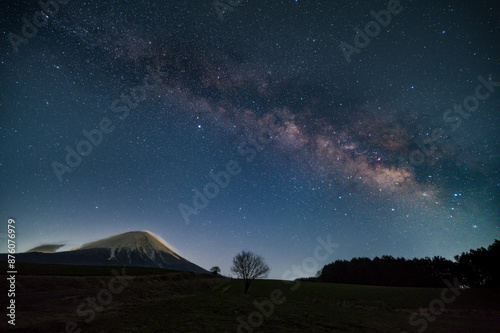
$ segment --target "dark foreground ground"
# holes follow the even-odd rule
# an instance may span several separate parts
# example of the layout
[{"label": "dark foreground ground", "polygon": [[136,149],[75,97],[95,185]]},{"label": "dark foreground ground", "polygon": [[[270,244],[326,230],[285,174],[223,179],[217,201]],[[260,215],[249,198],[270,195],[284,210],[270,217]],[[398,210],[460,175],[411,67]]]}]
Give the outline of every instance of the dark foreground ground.
[{"label": "dark foreground ground", "polygon": [[[69,332],[280,332],[415,332],[500,332],[500,290],[477,289],[455,291],[460,294],[449,303],[441,302],[443,288],[398,288],[300,282],[288,282],[269,280],[256,281],[250,286],[249,295],[243,295],[243,285],[241,281],[183,272],[144,268],[126,268],[122,284],[114,276],[110,267],[66,266],[19,264],[16,291],[16,327],[7,325],[7,318],[4,314],[0,324],[0,331],[27,332],[65,332],[66,323],[71,322]],[[5,277],[2,277],[0,300],[4,309],[7,303]],[[411,317],[413,312],[431,306],[438,315],[431,314]],[[455,296],[451,290],[443,294],[448,301]],[[95,302],[94,309],[87,303],[88,299]],[[123,276],[122,268],[116,267],[117,271]],[[444,310],[440,309],[440,303],[445,305]]]}]

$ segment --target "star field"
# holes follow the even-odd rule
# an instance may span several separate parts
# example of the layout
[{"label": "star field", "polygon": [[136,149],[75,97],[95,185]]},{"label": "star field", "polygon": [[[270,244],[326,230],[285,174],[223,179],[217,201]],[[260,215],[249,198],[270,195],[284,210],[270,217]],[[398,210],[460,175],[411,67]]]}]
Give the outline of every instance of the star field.
[{"label": "star field", "polygon": [[[265,257],[271,269],[270,278],[280,278],[284,271],[313,253],[318,236],[329,237],[340,246],[324,265],[337,259],[390,255],[410,258],[440,255],[448,258],[467,250],[491,244],[499,235],[499,119],[500,93],[498,4],[490,0],[471,3],[402,1],[384,26],[381,22],[377,33],[365,31],[365,24],[377,21],[371,13],[390,9],[388,2],[246,1],[221,14],[210,2],[112,1],[59,3],[57,12],[30,39],[22,34],[23,16],[32,21],[33,13],[41,10],[39,4],[23,1],[2,3],[0,58],[1,91],[0,218],[15,218],[20,251],[47,244],[66,244],[61,250],[130,230],[149,230],[163,237],[183,256],[205,268],[217,265],[228,275],[232,257],[241,250],[251,250]],[[358,49],[346,56],[340,45]],[[196,190],[206,198],[195,204]],[[357,28],[367,35],[368,43],[358,36]],[[213,177],[227,171],[228,180],[219,179]],[[209,182],[213,196],[203,192]],[[12,40],[12,33],[27,41]]]}]

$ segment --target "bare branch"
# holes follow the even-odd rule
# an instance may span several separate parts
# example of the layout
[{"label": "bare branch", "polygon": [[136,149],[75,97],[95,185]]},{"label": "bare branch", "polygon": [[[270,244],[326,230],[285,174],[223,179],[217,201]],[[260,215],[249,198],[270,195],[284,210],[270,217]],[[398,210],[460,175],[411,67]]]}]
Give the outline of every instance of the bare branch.
[{"label": "bare branch", "polygon": [[255,254],[249,251],[242,251],[233,258],[233,266],[231,267],[231,271],[244,281],[245,287],[245,295],[247,292],[250,284],[254,279],[267,277],[270,270],[263,257]]}]

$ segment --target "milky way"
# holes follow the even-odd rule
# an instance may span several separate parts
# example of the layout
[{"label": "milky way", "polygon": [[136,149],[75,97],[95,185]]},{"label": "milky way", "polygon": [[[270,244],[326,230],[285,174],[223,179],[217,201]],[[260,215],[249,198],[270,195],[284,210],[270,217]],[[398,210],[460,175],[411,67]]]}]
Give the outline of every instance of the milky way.
[{"label": "milky way", "polygon": [[[26,230],[25,249],[48,243],[72,246],[129,230],[152,230],[179,249],[181,254],[204,267],[216,265],[226,269],[234,252],[247,248],[263,254],[275,267],[274,278],[290,264],[301,260],[313,246],[317,235],[331,235],[340,246],[336,259],[387,254],[411,257],[441,255],[450,257],[468,248],[488,245],[498,234],[498,108],[499,104],[498,29],[494,13],[499,6],[485,2],[475,5],[401,3],[404,9],[369,44],[347,62],[340,46],[341,42],[353,43],[357,29],[370,20],[369,11],[382,9],[370,3],[309,4],[289,0],[276,3],[245,2],[224,14],[223,21],[210,3],[112,2],[67,4],[16,53],[6,36],[0,55],[2,74],[2,149],[2,217],[17,217]],[[242,170],[185,224],[179,205],[193,206],[193,195],[211,181],[210,174],[223,170],[230,161],[237,161]],[[67,146],[76,151],[86,132],[97,127],[104,118],[111,129],[78,165],[65,170]],[[21,34],[22,18],[40,9],[33,4],[7,5],[2,19],[4,36],[11,32]],[[474,94],[477,86],[489,96],[479,101],[476,110],[466,117],[458,105]],[[54,163],[68,172],[58,176]],[[136,91],[144,96],[134,100]]]}]

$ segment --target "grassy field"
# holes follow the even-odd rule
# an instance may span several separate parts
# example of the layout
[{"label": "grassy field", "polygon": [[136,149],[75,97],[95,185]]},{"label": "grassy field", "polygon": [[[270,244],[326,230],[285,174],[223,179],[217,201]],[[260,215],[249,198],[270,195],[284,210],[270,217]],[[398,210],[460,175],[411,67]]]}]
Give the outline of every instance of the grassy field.
[{"label": "grassy field", "polygon": [[[275,305],[271,314],[257,327],[250,326],[254,332],[388,332],[415,331],[423,326],[410,326],[409,315],[421,306],[428,307],[429,302],[440,296],[441,289],[401,288],[311,283],[302,283],[298,289],[291,291],[290,286],[281,281],[255,281],[249,292],[250,296],[244,296],[242,282],[234,279],[227,284],[211,292],[173,300],[164,300],[130,309],[118,327],[120,331],[179,332],[237,332],[239,316],[246,321],[251,313],[258,310],[253,303],[256,301],[260,303],[270,298],[271,292],[276,289],[281,290],[286,299],[281,305]],[[494,297],[491,291],[483,290],[463,291],[456,301],[447,306],[447,311],[436,318],[434,322],[429,322],[426,331],[431,332],[498,332],[500,316],[498,294]],[[117,328],[104,319],[95,322],[95,328],[105,331]],[[259,321],[259,315],[255,315],[250,319],[255,326]],[[242,327],[241,332],[250,331]],[[270,310],[268,305],[263,312]]]},{"label": "grassy field", "polygon": [[[243,283],[239,281],[181,272],[144,270],[145,274],[140,274],[141,268],[134,269],[135,278],[107,305],[87,324],[74,311],[87,297],[95,297],[99,290],[106,287],[112,275],[107,274],[113,268],[107,267],[103,268],[89,267],[85,277],[77,268],[75,276],[69,276],[65,267],[66,276],[18,276],[25,292],[18,298],[18,323],[16,332],[64,332],[65,321],[74,321],[83,332],[238,332],[238,325],[241,332],[414,332],[423,327],[422,321],[412,327],[409,321],[410,315],[420,307],[428,308],[430,302],[441,297],[442,289],[381,287],[303,282],[297,283],[272,280],[257,280],[250,286],[249,295],[243,295]],[[427,328],[421,332],[500,332],[500,299],[498,290],[462,290],[453,302],[446,304],[445,312],[426,321]],[[35,298],[28,296],[47,291],[51,297]],[[260,312],[256,306],[255,302],[264,306]],[[271,297],[278,303],[271,306]],[[61,267],[52,267],[54,273]],[[245,328],[242,320],[250,324]],[[416,320],[424,318],[420,315]]]}]

